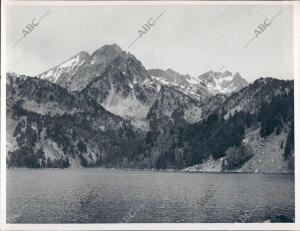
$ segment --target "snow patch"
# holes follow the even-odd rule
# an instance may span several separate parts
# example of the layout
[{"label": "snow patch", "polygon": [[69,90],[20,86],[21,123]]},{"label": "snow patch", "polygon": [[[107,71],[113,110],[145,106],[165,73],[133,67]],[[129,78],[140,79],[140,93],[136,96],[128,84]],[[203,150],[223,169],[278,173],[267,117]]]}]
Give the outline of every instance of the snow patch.
[{"label": "snow patch", "polygon": [[228,81],[226,82],[232,81],[234,77],[231,75],[221,78],[224,80],[222,81]]},{"label": "snow patch", "polygon": [[200,80],[196,78],[192,77],[190,79],[186,79],[187,81],[188,82],[193,85],[195,84],[199,84],[200,82]]},{"label": "snow patch", "polygon": [[39,77],[43,79],[47,79],[53,82],[57,82],[60,77],[62,73],[68,73],[71,71],[77,70],[78,68],[79,67],[85,63],[85,60],[81,58],[81,56],[79,53],[78,55],[65,62],[50,70],[37,77]]}]

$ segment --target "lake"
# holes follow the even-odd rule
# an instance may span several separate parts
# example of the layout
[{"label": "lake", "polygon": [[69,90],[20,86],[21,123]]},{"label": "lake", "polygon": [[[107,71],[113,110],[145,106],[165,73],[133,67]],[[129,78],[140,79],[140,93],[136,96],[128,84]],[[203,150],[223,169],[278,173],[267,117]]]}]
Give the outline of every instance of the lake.
[{"label": "lake", "polygon": [[126,223],[171,223],[183,222],[187,223],[244,222],[262,222],[277,214],[282,214],[294,219],[294,176],[279,174],[229,173],[192,173],[145,171],[132,171],[108,169],[45,169],[41,170],[27,169],[7,169],[7,223]]}]

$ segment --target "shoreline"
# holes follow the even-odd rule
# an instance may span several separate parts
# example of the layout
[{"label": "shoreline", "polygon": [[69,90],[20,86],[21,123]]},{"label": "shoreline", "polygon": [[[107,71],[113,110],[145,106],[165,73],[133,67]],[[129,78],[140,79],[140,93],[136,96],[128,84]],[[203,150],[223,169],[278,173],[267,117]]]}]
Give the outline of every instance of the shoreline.
[{"label": "shoreline", "polygon": [[84,168],[86,167],[72,168],[36,168],[16,167],[9,167],[11,168],[6,167],[6,170],[19,170],[17,169],[24,170],[60,170],[89,169],[111,170],[127,171],[148,172],[167,172],[169,173],[174,172],[179,173],[198,174],[205,173],[205,174],[209,173],[216,174],[244,174],[276,174],[291,175],[295,175],[293,171],[289,172],[257,172],[243,171],[245,172],[237,171],[226,171],[222,172],[218,171],[186,171],[174,169],[165,169],[167,170],[159,169],[142,169],[122,168],[110,168],[96,167],[92,167]]}]

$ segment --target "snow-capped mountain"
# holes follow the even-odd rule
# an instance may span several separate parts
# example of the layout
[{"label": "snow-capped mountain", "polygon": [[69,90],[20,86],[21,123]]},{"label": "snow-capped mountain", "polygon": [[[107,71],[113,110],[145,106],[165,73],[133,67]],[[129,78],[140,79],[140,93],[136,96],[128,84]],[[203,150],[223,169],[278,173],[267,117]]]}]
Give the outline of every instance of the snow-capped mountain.
[{"label": "snow-capped mountain", "polygon": [[205,96],[209,95],[224,94],[228,94],[239,91],[239,90],[248,85],[247,81],[241,77],[239,73],[232,75],[232,73],[228,71],[222,72],[224,73],[210,71],[199,76],[195,77],[188,75],[183,75],[176,72],[168,68],[166,71],[159,69],[151,69],[147,71],[149,72],[153,80],[158,82],[163,85],[171,86],[184,93],[196,99],[201,99],[203,95]]},{"label": "snow-capped mountain", "polygon": [[[59,85],[71,91],[78,91],[85,96],[95,99],[97,103],[109,111],[127,120],[131,121],[132,125],[144,130],[149,130],[149,120],[147,117],[151,107],[157,99],[165,92],[160,90],[166,85],[170,87],[169,91],[175,90],[179,93],[174,93],[184,100],[176,102],[173,106],[168,109],[171,113],[179,108],[184,108],[185,119],[189,121],[197,121],[203,117],[202,104],[196,102],[188,109],[182,106],[188,104],[190,97],[199,101],[202,101],[211,96],[202,85],[194,86],[189,83],[196,80],[188,75],[183,76],[176,72],[170,69],[166,71],[154,70],[157,74],[165,77],[165,79],[151,77],[149,73],[138,59],[137,60],[133,54],[123,51],[117,44],[103,46],[91,55],[82,52],[54,68],[38,76],[38,77]],[[191,118],[186,114],[197,113],[196,118]],[[168,97],[169,105],[172,100]]]},{"label": "snow-capped mountain", "polygon": [[80,52],[66,61],[51,69],[38,75],[37,77],[43,79],[47,80],[51,82],[56,83],[63,82],[63,79],[69,78],[77,72],[80,66],[81,66],[88,60],[90,56],[87,52],[83,51]]},{"label": "snow-capped mountain", "polygon": [[213,95],[207,91],[206,87],[204,87],[201,83],[200,85],[200,80],[187,74],[185,75],[179,73],[171,69],[164,70],[160,69],[150,69],[148,71],[151,76],[152,81],[162,86],[167,86],[171,88],[181,92],[195,99],[200,101],[209,96]]},{"label": "snow-capped mountain", "polygon": [[199,79],[201,84],[206,87],[208,91],[214,94],[228,94],[239,91],[243,88],[248,85],[248,82],[244,79],[243,79],[239,73],[235,73],[234,75],[230,72],[229,71],[221,72],[216,72],[210,71],[208,72],[203,74],[198,77],[197,79]]},{"label": "snow-capped mountain", "polygon": [[90,55],[87,52],[83,51],[59,65],[41,74],[36,76],[36,77],[50,81],[50,82],[58,84],[63,87],[71,91],[84,89],[93,79],[102,74],[110,63],[118,57],[122,53],[122,49],[116,44],[106,45],[97,50]]},{"label": "snow-capped mountain", "polygon": [[[82,51],[66,61],[51,69],[36,76],[37,77],[57,84],[71,91],[83,89],[98,76],[101,76],[109,65],[120,56],[129,55],[117,45],[113,44],[111,45],[106,45],[97,50],[91,55],[84,51]],[[164,70],[158,69],[151,69],[147,71],[150,75],[151,84],[157,83],[158,87],[163,86],[169,86],[197,100],[201,100],[206,97],[218,94],[229,94],[238,91],[249,84],[247,81],[241,77],[239,73],[232,75],[232,73],[228,71],[222,72],[224,73],[210,71],[197,77],[194,77],[187,74],[185,75],[179,73],[171,69]]]}]

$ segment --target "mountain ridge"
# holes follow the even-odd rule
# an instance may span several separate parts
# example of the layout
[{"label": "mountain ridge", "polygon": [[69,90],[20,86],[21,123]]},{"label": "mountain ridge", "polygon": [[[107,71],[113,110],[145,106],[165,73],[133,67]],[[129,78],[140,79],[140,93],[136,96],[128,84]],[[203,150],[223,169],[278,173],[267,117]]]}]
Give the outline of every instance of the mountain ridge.
[{"label": "mountain ridge", "polygon": [[[82,58],[69,59],[71,65],[59,65],[54,68],[61,67],[53,79],[55,73],[47,78],[30,77],[8,73],[7,78],[8,147],[7,162],[9,167],[66,167],[70,166],[163,169],[187,169],[193,165],[200,172],[208,166],[217,166],[212,164],[214,160],[218,162],[218,171],[265,171],[268,165],[271,170],[280,172],[291,171],[294,156],[293,125],[293,81],[270,78],[261,78],[248,85],[237,71],[234,75],[230,71],[218,72],[207,72],[197,77],[181,74],[171,69],[154,69],[146,70],[141,61],[128,52],[124,51],[114,43],[98,49],[90,55],[80,51]],[[267,155],[263,153],[261,146],[267,150],[270,145],[275,148],[274,154]],[[277,165],[270,163],[269,158],[274,158],[278,161]],[[265,167],[258,167],[258,160]]]},{"label": "mountain ridge", "polygon": [[[104,72],[105,68],[116,58],[121,55],[133,55],[123,50],[115,43],[111,45],[105,45],[90,54],[85,51],[80,52],[65,61],[50,69],[35,76],[41,78],[42,78],[58,84],[71,90],[82,90],[89,82],[95,78],[95,74],[100,75]],[[169,68],[165,70],[159,69],[149,69],[148,71],[150,75],[156,77],[155,80],[162,84],[167,84],[158,78],[164,77],[171,85],[176,86],[180,88],[185,87],[185,93],[192,95],[196,98],[198,97],[197,91],[201,92],[205,90],[212,94],[229,94],[240,89],[248,84],[246,80],[242,78],[238,72],[233,76],[228,70],[223,73],[210,71],[202,74],[197,77],[193,77],[188,74],[183,75]],[[223,82],[219,83],[220,75],[223,77],[227,77],[231,75],[233,79],[227,83]],[[69,63],[73,59],[74,67]],[[79,76],[86,76],[80,80]],[[89,70],[94,68],[96,71]],[[76,82],[81,81],[81,84]],[[230,88],[227,87],[231,84]],[[74,61],[75,57],[77,61]],[[189,88],[195,88],[193,89],[187,89]]]}]

